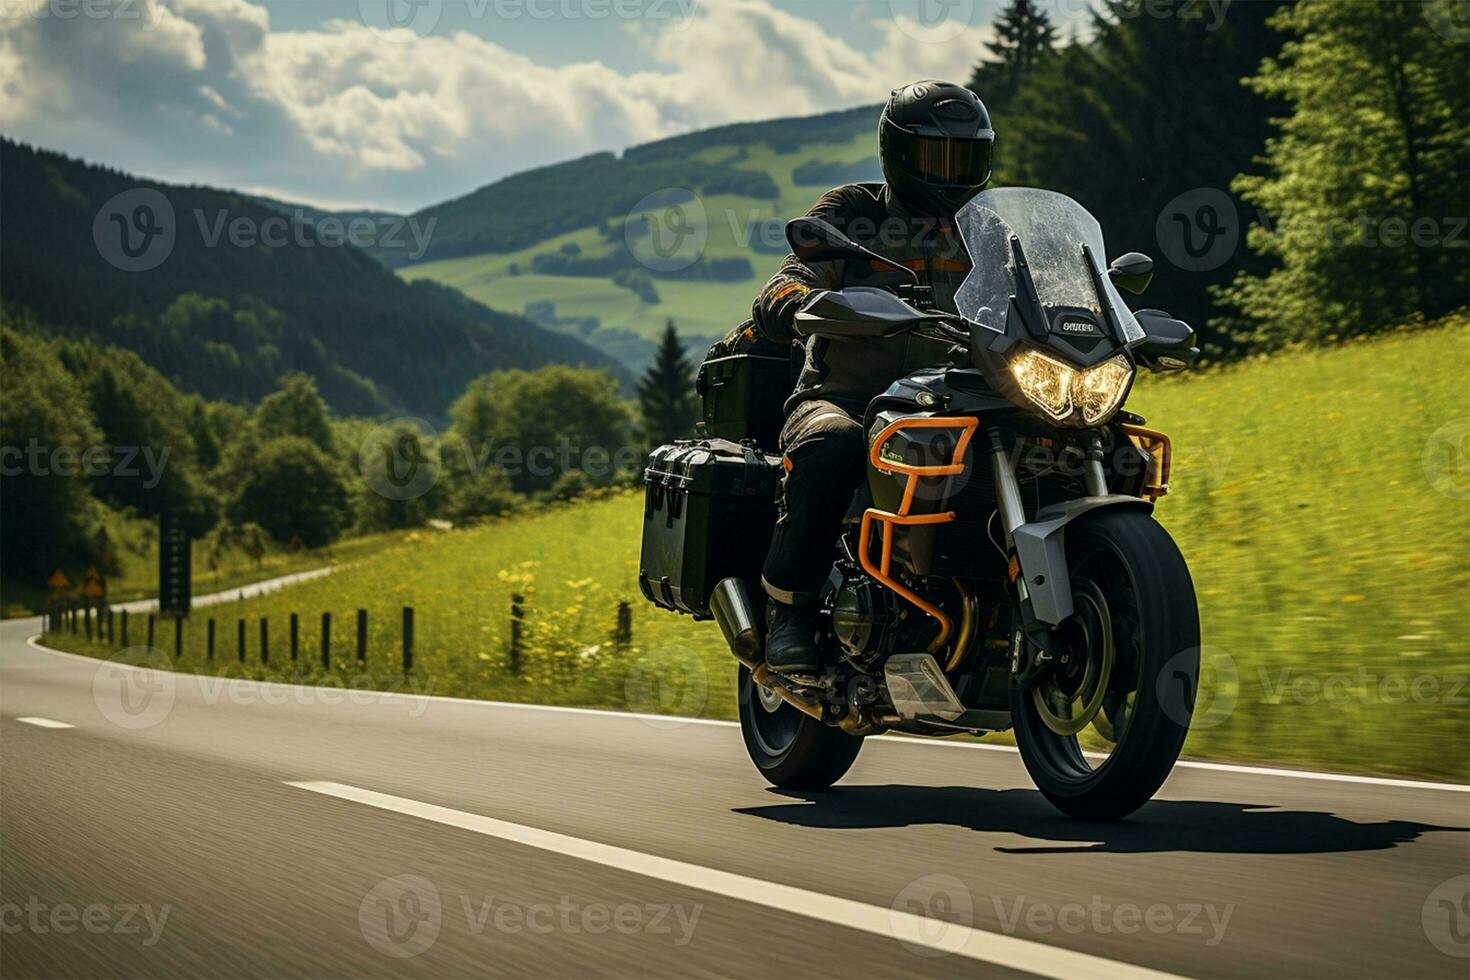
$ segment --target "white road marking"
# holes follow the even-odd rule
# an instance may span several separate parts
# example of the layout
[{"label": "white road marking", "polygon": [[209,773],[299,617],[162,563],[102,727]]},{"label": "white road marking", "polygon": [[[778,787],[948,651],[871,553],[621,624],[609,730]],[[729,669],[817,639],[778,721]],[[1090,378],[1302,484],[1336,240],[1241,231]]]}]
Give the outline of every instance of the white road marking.
[{"label": "white road marking", "polygon": [[69,729],[75,727],[70,724],[46,718],[31,716],[33,717],[17,717],[15,720],[19,722],[29,724],[37,727],[51,729]]},{"label": "white road marking", "polygon": [[[1192,769],[1249,775],[1257,775],[1371,785],[1402,789],[1434,790],[1470,793],[1470,784],[1413,780],[1329,772],[1189,760],[1175,762],[1175,769]],[[375,692],[375,697],[387,699],[409,699],[474,705],[489,708],[549,712],[665,723],[675,722],[720,727],[739,727],[737,721],[565,706],[506,702],[436,695],[407,694],[400,692]],[[976,750],[1017,754],[1015,746],[979,742],[947,741],[916,736],[891,735],[882,737],[873,744],[901,743],[953,749]],[[27,644],[48,654],[96,663],[98,658],[53,649],[40,644],[41,634],[27,638]],[[112,662],[115,668],[142,669],[116,662]],[[287,687],[315,687],[272,681]],[[230,679],[228,683],[257,683],[242,679]]]},{"label": "white road marking", "polygon": [[1168,980],[1172,975],[1028,940],[741,875],[347,785],[322,781],[286,782],[289,786],[426,820],[666,882],[888,938],[916,946],[1047,977],[1066,978],[1119,977]]}]

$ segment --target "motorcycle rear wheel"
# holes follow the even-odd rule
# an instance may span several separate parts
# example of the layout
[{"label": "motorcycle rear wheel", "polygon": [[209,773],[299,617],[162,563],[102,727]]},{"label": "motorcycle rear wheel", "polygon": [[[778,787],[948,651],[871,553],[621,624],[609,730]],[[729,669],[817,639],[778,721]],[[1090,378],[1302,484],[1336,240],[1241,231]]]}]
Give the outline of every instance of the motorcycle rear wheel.
[{"label": "motorcycle rear wheel", "polygon": [[748,668],[740,666],[738,681],[739,713],[742,735],[750,758],[769,783],[784,789],[826,789],[849,771],[863,743],[863,739],[821,722],[755,685]]},{"label": "motorcycle rear wheel", "polygon": [[[1062,703],[1069,693],[1063,680],[1043,678],[1039,687],[1011,691],[1011,706],[1017,744],[1023,761],[1036,786],[1051,803],[1075,819],[1117,820],[1135,811],[1152,797],[1171,771],[1186,737],[1198,679],[1200,638],[1197,605],[1187,565],[1168,533],[1147,514],[1130,508],[1095,513],[1067,530],[1067,557],[1078,609],[1070,635],[1084,639],[1069,652],[1074,664],[1079,652],[1102,658],[1108,688],[1101,700],[1109,706],[1093,724],[1112,748],[1103,760],[1085,756]],[[1074,694],[1095,712],[1099,698],[1082,689]],[[1073,672],[1084,679],[1099,676],[1090,668]]]}]

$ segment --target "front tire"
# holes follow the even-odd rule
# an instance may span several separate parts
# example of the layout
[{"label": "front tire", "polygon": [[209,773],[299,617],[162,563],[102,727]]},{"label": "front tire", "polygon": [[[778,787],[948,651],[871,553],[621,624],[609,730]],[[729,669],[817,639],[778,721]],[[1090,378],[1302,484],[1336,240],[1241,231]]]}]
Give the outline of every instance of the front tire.
[{"label": "front tire", "polygon": [[[1150,799],[1171,771],[1187,734],[1198,679],[1200,638],[1196,598],[1186,563],[1172,539],[1148,514],[1136,509],[1109,509],[1090,515],[1067,529],[1067,557],[1078,612],[1058,632],[1071,635],[1073,688],[1059,666],[1028,689],[1011,688],[1011,705],[1017,743],[1023,762],[1039,790],[1062,811],[1078,819],[1107,820],[1127,816]],[[1101,762],[1088,759],[1077,738],[1089,724],[1112,749]],[[1075,659],[1079,645],[1093,658],[1083,670]],[[1079,704],[1092,715],[1068,715]],[[1086,687],[1100,680],[1105,690]]]},{"label": "front tire", "polygon": [[805,790],[828,788],[849,770],[863,744],[863,739],[818,721],[789,704],[775,700],[755,685],[748,667],[740,666],[738,681],[739,712],[742,735],[751,760],[770,784],[784,789]]}]

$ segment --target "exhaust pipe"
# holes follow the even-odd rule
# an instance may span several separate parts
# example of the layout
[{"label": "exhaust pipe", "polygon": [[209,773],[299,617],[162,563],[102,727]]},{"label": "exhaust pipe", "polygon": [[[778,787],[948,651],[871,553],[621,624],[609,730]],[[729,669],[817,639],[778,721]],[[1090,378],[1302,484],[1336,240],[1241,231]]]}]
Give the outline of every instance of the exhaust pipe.
[{"label": "exhaust pipe", "polygon": [[796,692],[782,676],[770,672],[765,662],[762,624],[746,583],[740,579],[730,576],[717,584],[711,597],[710,608],[734,656],[751,671],[754,683],[774,691],[787,703],[811,717],[821,720],[824,714],[820,702]]},{"label": "exhaust pipe", "polygon": [[734,656],[754,673],[764,666],[764,639],[759,618],[755,610],[755,604],[744,581],[733,576],[722,580],[716,585],[711,598],[710,607]]}]

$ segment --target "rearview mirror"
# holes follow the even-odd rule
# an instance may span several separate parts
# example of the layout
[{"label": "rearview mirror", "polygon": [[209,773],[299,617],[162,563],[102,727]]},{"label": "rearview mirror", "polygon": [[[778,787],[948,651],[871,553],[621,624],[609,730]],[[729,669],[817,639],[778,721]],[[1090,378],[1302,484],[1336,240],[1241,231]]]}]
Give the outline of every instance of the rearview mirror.
[{"label": "rearview mirror", "polygon": [[910,269],[852,241],[839,230],[823,219],[811,216],[804,216],[793,219],[786,224],[785,233],[793,254],[803,262],[823,262],[841,260],[875,261],[901,272],[918,282],[917,275]]},{"label": "rearview mirror", "polygon": [[1130,252],[1114,260],[1109,267],[1108,274],[1111,281],[1120,288],[1125,289],[1135,294],[1141,294],[1150,284],[1154,271],[1154,264],[1151,258],[1139,252]]},{"label": "rearview mirror", "polygon": [[1147,337],[1133,349],[1137,360],[1152,371],[1159,372],[1177,371],[1189,368],[1198,360],[1200,353],[1195,332],[1188,324],[1160,310],[1139,310],[1135,315]]}]

